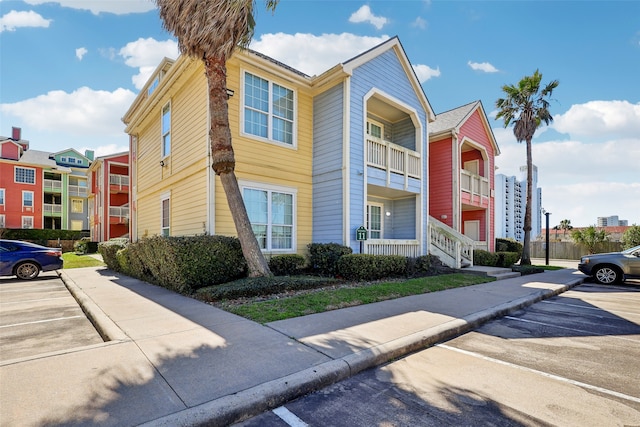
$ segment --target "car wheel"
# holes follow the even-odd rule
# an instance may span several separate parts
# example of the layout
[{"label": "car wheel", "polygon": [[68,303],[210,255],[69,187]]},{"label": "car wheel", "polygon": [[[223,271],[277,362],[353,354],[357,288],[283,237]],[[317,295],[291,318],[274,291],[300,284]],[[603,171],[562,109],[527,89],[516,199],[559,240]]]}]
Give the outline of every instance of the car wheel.
[{"label": "car wheel", "polygon": [[38,275],[40,271],[39,265],[33,262],[25,262],[18,265],[15,270],[15,273],[18,278],[24,280],[30,280],[35,279]]},{"label": "car wheel", "polygon": [[622,282],[622,274],[618,268],[611,266],[602,266],[597,268],[594,272],[594,277],[597,282],[601,284],[616,284]]}]

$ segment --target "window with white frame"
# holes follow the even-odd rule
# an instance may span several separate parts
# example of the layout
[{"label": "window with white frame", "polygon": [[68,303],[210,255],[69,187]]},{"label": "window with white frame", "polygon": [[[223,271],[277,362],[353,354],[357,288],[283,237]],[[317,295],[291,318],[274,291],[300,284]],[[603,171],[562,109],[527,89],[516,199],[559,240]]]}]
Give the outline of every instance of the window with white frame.
[{"label": "window with white frame", "polygon": [[294,91],[247,72],[244,72],[244,132],[270,140],[294,146]]},{"label": "window with white frame", "polygon": [[34,192],[30,191],[22,191],[22,204],[23,208],[28,207],[32,208],[33,206],[34,196]]},{"label": "window with white frame", "polygon": [[367,216],[366,220],[368,233],[370,239],[381,239],[383,235],[383,224],[382,217],[383,205],[381,204],[372,203],[367,205]]},{"label": "window with white frame", "polygon": [[71,199],[71,209],[72,213],[83,213],[84,211],[84,204],[82,199]]},{"label": "window with white frame", "polygon": [[35,169],[31,168],[15,167],[15,182],[18,183],[35,184]]},{"label": "window with white frame", "polygon": [[161,236],[170,236],[170,199],[169,195],[164,195],[161,200]]},{"label": "window with white frame", "polygon": [[372,120],[367,120],[367,134],[376,138],[383,139],[384,132],[384,128],[383,124]]},{"label": "window with white frame", "polygon": [[171,150],[171,106],[169,102],[162,108],[162,157],[170,156]]},{"label": "window with white frame", "polygon": [[5,190],[4,188],[0,188],[0,206],[3,206],[5,203]]},{"label": "window with white frame", "polygon": [[243,196],[252,228],[261,248],[270,251],[289,251],[294,250],[294,241],[295,195],[293,191],[282,189],[268,189],[245,187],[243,191]]},{"label": "window with white frame", "polygon": [[5,216],[4,214],[0,214],[0,228],[5,228]]},{"label": "window with white frame", "polygon": [[22,228],[25,229],[33,229],[34,227],[33,220],[33,216],[22,216]]}]

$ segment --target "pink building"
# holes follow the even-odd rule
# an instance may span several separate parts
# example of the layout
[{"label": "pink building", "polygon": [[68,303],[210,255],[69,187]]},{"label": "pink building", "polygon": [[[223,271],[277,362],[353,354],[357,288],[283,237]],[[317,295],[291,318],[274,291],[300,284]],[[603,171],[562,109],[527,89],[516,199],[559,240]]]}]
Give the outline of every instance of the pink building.
[{"label": "pink building", "polygon": [[96,158],[89,169],[89,176],[91,193],[89,197],[89,224],[91,240],[97,242],[104,241],[118,237],[128,236],[129,230],[129,152],[124,152]]}]

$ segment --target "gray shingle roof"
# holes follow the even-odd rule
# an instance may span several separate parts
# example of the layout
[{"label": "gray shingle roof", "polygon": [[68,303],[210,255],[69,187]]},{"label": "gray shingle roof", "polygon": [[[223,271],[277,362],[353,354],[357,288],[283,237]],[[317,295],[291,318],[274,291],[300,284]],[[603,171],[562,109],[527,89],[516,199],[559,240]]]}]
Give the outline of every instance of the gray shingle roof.
[{"label": "gray shingle roof", "polygon": [[465,105],[436,115],[436,120],[430,124],[429,133],[432,134],[436,134],[453,129],[460,125],[465,118],[479,105],[480,101],[475,101]]}]

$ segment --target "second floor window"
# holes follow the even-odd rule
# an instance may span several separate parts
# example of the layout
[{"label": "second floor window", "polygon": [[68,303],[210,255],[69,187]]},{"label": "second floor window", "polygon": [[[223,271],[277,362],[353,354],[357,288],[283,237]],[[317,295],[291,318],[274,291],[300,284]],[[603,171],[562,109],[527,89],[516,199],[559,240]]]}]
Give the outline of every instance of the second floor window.
[{"label": "second floor window", "polygon": [[24,191],[22,192],[23,200],[23,204],[22,202],[23,207],[33,207],[34,192],[30,191]]},{"label": "second floor window", "polygon": [[15,182],[20,183],[35,184],[35,169],[18,167],[15,167]]},{"label": "second floor window", "polygon": [[0,205],[4,205],[5,203],[5,190],[6,189],[2,188],[0,190]]},{"label": "second floor window", "polygon": [[294,94],[292,90],[249,73],[245,73],[244,78],[244,132],[273,141],[290,145],[294,145]]},{"label": "second floor window", "polygon": [[71,199],[71,204],[72,212],[75,213],[83,213],[84,211],[84,204],[82,199]]},{"label": "second floor window", "polygon": [[162,157],[170,156],[171,150],[171,107],[169,102],[162,108]]}]

